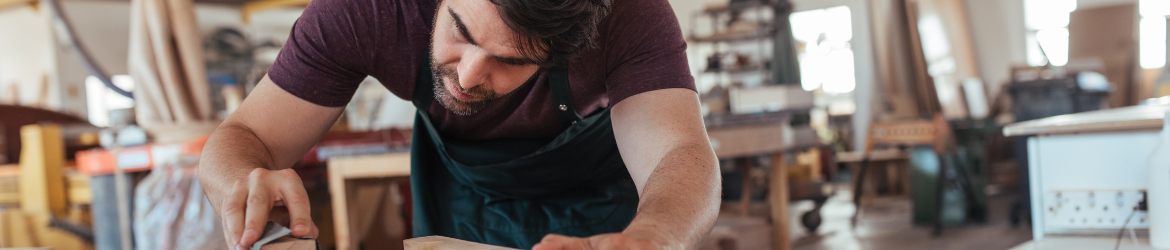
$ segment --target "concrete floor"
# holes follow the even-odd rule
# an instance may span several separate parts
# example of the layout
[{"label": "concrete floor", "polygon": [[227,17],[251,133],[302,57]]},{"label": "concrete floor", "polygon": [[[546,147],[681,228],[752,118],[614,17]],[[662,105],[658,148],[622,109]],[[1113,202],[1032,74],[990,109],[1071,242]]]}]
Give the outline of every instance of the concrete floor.
[{"label": "concrete floor", "polygon": [[989,250],[1008,249],[1031,240],[1031,228],[1027,223],[1023,223],[1017,228],[1012,228],[1008,218],[1008,208],[1015,197],[1014,195],[998,195],[990,198],[989,222],[981,224],[954,225],[945,227],[941,236],[933,238],[930,226],[914,226],[911,222],[912,211],[911,202],[908,197],[876,197],[864,203],[864,209],[856,228],[851,228],[849,220],[854,211],[849,191],[842,190],[832,197],[822,209],[823,223],[815,234],[809,234],[802,226],[797,226],[799,215],[813,208],[812,202],[792,202],[793,230],[794,250],[814,250],[825,249],[842,250],[865,249],[890,249]]}]

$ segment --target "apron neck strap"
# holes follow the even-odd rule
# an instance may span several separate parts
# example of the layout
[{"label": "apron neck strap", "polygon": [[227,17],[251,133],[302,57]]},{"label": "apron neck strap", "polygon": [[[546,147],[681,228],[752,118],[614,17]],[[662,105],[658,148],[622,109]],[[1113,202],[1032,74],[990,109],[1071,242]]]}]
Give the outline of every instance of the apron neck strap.
[{"label": "apron neck strap", "polygon": [[582,118],[576,111],[571,98],[570,89],[568,81],[567,64],[565,61],[560,61],[548,69],[547,74],[548,81],[552,94],[553,106],[558,116],[563,123],[574,124]]},{"label": "apron neck strap", "polygon": [[[547,76],[552,95],[553,103],[553,107],[562,122],[568,124],[574,124],[582,118],[577,112],[572,102],[568,80],[567,65],[566,61],[560,61],[553,66],[547,69]],[[413,104],[419,111],[428,112],[430,105],[434,99],[434,82],[431,67],[431,61],[428,54],[422,63],[417,76],[415,89],[412,99]]]}]

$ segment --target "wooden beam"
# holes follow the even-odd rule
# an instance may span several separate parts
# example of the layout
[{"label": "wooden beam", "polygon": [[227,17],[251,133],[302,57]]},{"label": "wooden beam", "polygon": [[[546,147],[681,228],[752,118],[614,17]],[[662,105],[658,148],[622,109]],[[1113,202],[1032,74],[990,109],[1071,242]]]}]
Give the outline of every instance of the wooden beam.
[{"label": "wooden beam", "polygon": [[260,250],[314,250],[318,249],[318,244],[316,240],[310,239],[299,239],[287,236],[280,238],[261,246]]},{"label": "wooden beam", "polygon": [[787,169],[784,163],[783,152],[776,152],[771,155],[771,169],[769,186],[769,195],[768,199],[771,206],[773,249],[776,250],[789,250],[793,248],[789,237],[789,207],[788,209],[789,197]]},{"label": "wooden beam", "polygon": [[342,177],[347,179],[362,178],[385,177],[408,177],[410,174],[410,153],[392,153],[387,154],[368,156],[342,157],[332,158],[327,161],[328,168],[338,173]]},{"label": "wooden beam", "polygon": [[241,8],[242,22],[247,23],[250,21],[250,16],[256,12],[275,8],[286,7],[303,7],[308,5],[312,0],[262,0],[260,1],[245,2]]},{"label": "wooden beam", "polygon": [[773,123],[758,125],[733,127],[729,128],[709,129],[708,132],[709,139],[718,158],[724,159],[749,156],[765,152],[770,152],[781,151],[786,148],[784,123]]},{"label": "wooden beam", "polygon": [[333,210],[334,228],[337,249],[342,250],[356,249],[359,232],[354,232],[350,220],[351,214],[347,191],[354,188],[347,188],[346,179],[385,177],[410,177],[410,153],[393,153],[388,154],[368,156],[340,157],[327,159],[328,184],[331,195],[331,201]]},{"label": "wooden beam", "polygon": [[0,10],[4,9],[9,7],[16,6],[23,4],[28,4],[35,9],[36,9],[36,5],[37,1],[35,0],[0,0]]},{"label": "wooden beam", "polygon": [[30,213],[40,213],[49,212],[55,215],[62,216],[66,214],[66,198],[65,179],[63,174],[64,162],[64,143],[62,139],[59,126],[51,125],[28,125],[21,127],[21,133],[22,149],[20,163],[19,191],[21,195],[21,210]]}]

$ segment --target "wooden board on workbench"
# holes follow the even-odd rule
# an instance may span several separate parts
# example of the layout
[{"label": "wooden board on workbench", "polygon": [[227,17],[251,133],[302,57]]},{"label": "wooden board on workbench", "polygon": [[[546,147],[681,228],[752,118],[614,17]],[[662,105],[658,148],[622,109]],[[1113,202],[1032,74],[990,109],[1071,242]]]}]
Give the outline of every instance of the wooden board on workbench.
[{"label": "wooden board on workbench", "polygon": [[725,159],[748,156],[766,152],[775,152],[784,150],[786,147],[784,137],[785,132],[782,123],[773,123],[769,124],[765,124],[746,126],[740,126],[727,128],[709,129],[707,132],[712,146],[718,158]]},{"label": "wooden board on workbench", "polygon": [[441,236],[425,236],[427,237],[422,237],[405,240],[403,243],[406,250],[518,250],[512,248],[502,247],[467,241]]},{"label": "wooden board on workbench", "polygon": [[318,250],[318,244],[316,240],[310,239],[299,239],[287,236],[285,236],[262,246],[261,250]]}]

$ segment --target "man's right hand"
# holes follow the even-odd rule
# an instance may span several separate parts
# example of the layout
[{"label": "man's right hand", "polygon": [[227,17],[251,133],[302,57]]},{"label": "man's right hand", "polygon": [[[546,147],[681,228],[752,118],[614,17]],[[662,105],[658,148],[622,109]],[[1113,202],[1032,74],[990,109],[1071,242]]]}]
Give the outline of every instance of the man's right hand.
[{"label": "man's right hand", "polygon": [[318,230],[310,218],[310,205],[307,194],[300,178],[292,169],[276,170],[271,170],[263,168],[255,168],[249,173],[246,178],[236,181],[228,191],[220,203],[219,212],[222,218],[226,242],[231,249],[243,250],[247,249],[261,237],[268,221],[273,221],[290,228],[292,237],[302,237],[317,238]]},{"label": "man's right hand", "polygon": [[301,180],[290,167],[315,145],[338,119],[345,107],[327,107],[308,102],[285,91],[265,75],[235,112],[222,122],[210,136],[200,158],[199,180],[210,202],[222,219],[227,247],[234,249],[246,249],[261,237],[267,221],[275,221],[291,228],[293,237],[317,237],[318,231],[310,219],[310,205]]}]

